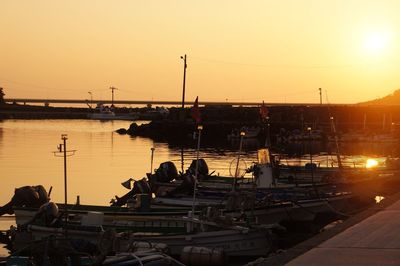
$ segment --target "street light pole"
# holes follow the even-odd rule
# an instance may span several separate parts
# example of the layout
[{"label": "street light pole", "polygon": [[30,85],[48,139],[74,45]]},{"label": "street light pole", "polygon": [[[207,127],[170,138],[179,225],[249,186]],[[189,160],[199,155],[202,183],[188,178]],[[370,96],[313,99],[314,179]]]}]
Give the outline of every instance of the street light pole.
[{"label": "street light pole", "polygon": [[182,57],[180,58],[184,60],[184,70],[183,81],[183,85],[182,102],[182,110],[184,109],[185,99],[185,90],[186,76],[187,60],[186,62],[187,58],[186,53],[184,56],[180,56]]}]

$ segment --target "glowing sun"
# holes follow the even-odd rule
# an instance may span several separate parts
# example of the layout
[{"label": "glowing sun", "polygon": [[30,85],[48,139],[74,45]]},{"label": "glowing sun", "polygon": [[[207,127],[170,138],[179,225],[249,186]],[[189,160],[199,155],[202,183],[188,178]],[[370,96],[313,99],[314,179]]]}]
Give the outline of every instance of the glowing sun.
[{"label": "glowing sun", "polygon": [[364,40],[364,47],[367,52],[371,54],[380,54],[384,52],[387,48],[390,42],[390,34],[387,32],[382,32],[372,32],[365,35]]}]

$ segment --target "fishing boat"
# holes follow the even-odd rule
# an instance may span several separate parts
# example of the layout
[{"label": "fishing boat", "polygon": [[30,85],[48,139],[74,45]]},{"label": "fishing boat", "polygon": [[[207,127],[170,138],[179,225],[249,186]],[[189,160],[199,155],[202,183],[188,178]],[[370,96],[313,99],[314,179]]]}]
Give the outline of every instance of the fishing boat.
[{"label": "fishing boat", "polygon": [[[352,131],[354,132],[348,132],[337,134],[337,140],[340,142],[344,142],[348,143],[352,142],[361,143],[391,143],[395,144],[399,142],[399,138],[392,133],[375,133],[363,131],[362,132],[356,131]],[[335,141],[335,136],[328,136],[328,141]]]},{"label": "fishing boat", "polygon": [[[124,225],[125,230],[121,231],[115,230],[120,225],[114,224],[113,227],[104,227],[100,225],[90,225],[74,224],[69,221],[67,225],[63,224],[56,226],[52,226],[38,225],[33,223],[11,230],[10,234],[13,240],[13,248],[19,249],[34,241],[57,237],[64,237],[67,233],[69,240],[84,240],[99,246],[108,245],[110,250],[117,252],[128,251],[134,241],[142,241],[153,243],[162,243],[167,245],[170,254],[175,256],[179,255],[186,246],[197,246],[222,249],[229,256],[264,256],[268,254],[271,248],[271,242],[269,238],[271,231],[275,229],[275,225],[252,228],[244,226],[232,224],[225,224],[202,220],[193,217],[165,218],[161,219],[153,219],[149,218],[148,221],[152,220],[153,225],[143,230],[143,223],[133,222]],[[166,226],[170,228],[167,232],[165,229],[166,222],[170,223]],[[181,232],[174,231],[174,228],[180,228]]]},{"label": "fishing boat", "polygon": [[[20,250],[13,251],[11,255],[4,259],[4,264],[0,261],[0,265],[93,265],[160,265],[183,266],[180,262],[168,255],[168,247],[164,244],[154,244],[147,242],[132,242],[130,247],[124,252],[117,252],[111,253],[110,245],[106,243],[105,238],[110,238],[104,234],[102,236],[101,246],[97,246],[89,242],[85,242],[84,239],[75,239],[67,238],[63,235],[59,236],[55,234],[50,237],[33,241]],[[191,255],[196,256],[198,252],[192,252],[184,250],[186,256]],[[214,259],[219,262],[223,259],[221,255],[219,257],[214,255]]]},{"label": "fishing boat", "polygon": [[90,113],[86,116],[90,119],[107,121],[108,120],[126,120],[131,121],[136,120],[140,117],[138,113],[116,114],[115,113],[112,108],[100,104],[93,110],[95,111]]},{"label": "fishing boat", "polygon": [[251,126],[253,127],[245,126],[241,128],[239,129],[241,130],[235,129],[234,128],[228,136],[227,135],[228,140],[238,140],[242,137],[245,139],[253,139],[258,138],[259,134],[260,136],[261,128],[256,126],[257,127]]},{"label": "fishing boat", "polygon": [[103,106],[102,104],[99,104],[93,113],[89,113],[88,116],[89,119],[102,120],[114,120],[116,117],[115,113],[107,106]]},{"label": "fishing boat", "polygon": [[[310,157],[306,156],[301,158],[280,158],[278,166],[279,168],[279,175],[278,180],[282,183],[286,183],[299,184],[310,183],[312,180],[317,183],[324,183],[347,184],[356,183],[373,180],[381,182],[391,179],[395,179],[400,171],[400,160],[397,158],[384,157],[374,158],[364,156],[352,157],[347,157],[341,156],[339,160],[338,155],[329,155],[326,154],[314,156],[310,162]],[[340,159],[340,165],[338,162]]]}]

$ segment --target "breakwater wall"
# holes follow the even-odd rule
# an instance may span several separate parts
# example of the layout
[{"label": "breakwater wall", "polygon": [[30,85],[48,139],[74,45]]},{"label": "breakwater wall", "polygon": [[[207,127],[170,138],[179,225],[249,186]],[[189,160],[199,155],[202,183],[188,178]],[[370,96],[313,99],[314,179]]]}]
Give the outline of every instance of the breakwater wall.
[{"label": "breakwater wall", "polygon": [[[262,120],[259,113],[259,108],[251,107],[239,107],[219,106],[201,107],[200,111],[203,128],[202,134],[205,138],[210,137],[216,138],[221,137],[225,137],[234,129],[239,129],[244,126],[259,126],[262,130],[260,136],[265,137],[267,130],[269,130],[271,135],[277,134],[282,128],[286,130],[303,130],[308,127],[330,133],[333,122],[338,132],[344,132],[361,130],[378,133],[387,132],[398,132],[400,124],[400,106],[360,106],[354,105],[335,107],[331,107],[326,105],[316,106],[305,106],[276,106],[268,108],[268,120]],[[192,134],[196,129],[196,125],[191,116],[190,107],[183,110],[179,108],[171,108],[169,116],[162,120],[139,126],[133,124],[127,132],[132,135],[146,136],[155,138],[160,137],[174,139],[185,137]]]},{"label": "breakwater wall", "polygon": [[[368,106],[356,105],[340,106],[318,105],[298,105],[294,106],[284,105],[280,106],[268,106],[268,114],[271,133],[277,133],[282,127],[288,130],[308,128],[330,131],[331,125],[330,117],[334,117],[334,122],[337,130],[343,132],[354,130],[366,130],[374,132],[391,131],[397,131],[400,124],[400,105],[392,106]],[[260,126],[265,129],[266,122],[260,119],[259,108],[252,107],[210,106],[200,107],[201,117],[205,135],[209,129],[215,135],[227,135],[232,129],[244,126]],[[0,119],[85,119],[90,111],[86,108],[79,108],[2,104],[0,108]],[[167,133],[171,135],[181,136],[192,133],[196,127],[190,113],[190,108],[170,108],[168,116],[162,118],[158,117],[150,126],[144,126],[136,133],[148,135]],[[146,108],[116,108],[115,113],[126,113],[134,111],[146,113]],[[160,132],[155,134],[154,130]]]}]

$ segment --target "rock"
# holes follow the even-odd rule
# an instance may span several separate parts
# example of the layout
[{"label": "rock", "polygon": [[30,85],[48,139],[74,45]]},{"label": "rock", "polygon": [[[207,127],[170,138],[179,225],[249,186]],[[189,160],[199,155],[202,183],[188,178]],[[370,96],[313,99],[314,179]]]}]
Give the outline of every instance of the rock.
[{"label": "rock", "polygon": [[127,134],[127,130],[125,128],[121,128],[115,131],[118,133],[121,134]]},{"label": "rock", "polygon": [[138,125],[136,123],[132,123],[127,131],[128,134],[130,135],[134,135],[138,128]]}]

